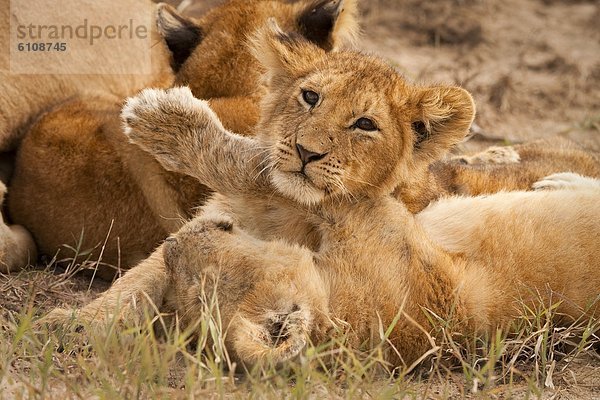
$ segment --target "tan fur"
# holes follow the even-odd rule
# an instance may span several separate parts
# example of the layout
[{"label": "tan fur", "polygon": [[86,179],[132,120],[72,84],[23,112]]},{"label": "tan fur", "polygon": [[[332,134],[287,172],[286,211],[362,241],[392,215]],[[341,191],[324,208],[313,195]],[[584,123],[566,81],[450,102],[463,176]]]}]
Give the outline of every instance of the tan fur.
[{"label": "tan fur", "polygon": [[[167,272],[172,282],[163,304],[179,311],[185,326],[206,313],[203,300],[213,292],[217,299],[222,326],[227,327],[226,344],[235,360],[250,364],[267,359],[282,363],[299,353],[308,338],[317,344],[345,332],[352,347],[381,344],[380,324],[387,327],[397,320],[384,347],[386,359],[395,365],[411,366],[431,347],[426,333],[433,329],[425,311],[452,322],[458,336],[495,332],[496,327],[506,328],[524,305],[562,301],[558,309],[567,321],[598,312],[600,245],[596,239],[600,233],[600,191],[596,181],[585,181],[572,190],[502,193],[488,197],[443,199],[415,218],[404,205],[389,197],[388,190],[420,168],[420,162],[441,155],[466,132],[474,114],[471,97],[461,89],[448,87],[424,88],[411,85],[378,60],[354,53],[329,54],[271,28],[258,39],[269,61],[278,60],[282,63],[270,65],[271,89],[265,102],[257,142],[226,131],[205,102],[194,99],[188,89],[173,89],[167,92],[147,90],[129,101],[123,112],[129,138],[156,156],[163,167],[188,173],[203,180],[223,193],[204,208],[204,212],[167,241],[163,250]],[[279,219],[269,220],[278,209],[286,214],[288,223],[300,218],[313,228],[320,244],[316,252],[292,243]],[[312,161],[312,168],[303,168],[287,149],[298,140],[327,155]],[[381,129],[376,133],[366,133],[339,122],[361,118],[367,111]],[[308,82],[323,95],[321,103],[307,110],[297,92]],[[326,86],[327,78],[346,70],[349,81],[332,91]],[[415,119],[432,129],[421,143],[413,130]],[[330,184],[333,171],[339,171],[346,190]],[[126,288],[130,298],[148,289],[138,283]],[[356,105],[372,105],[375,98],[381,101],[365,112]],[[112,298],[124,290],[111,289],[105,296]],[[255,215],[261,204],[270,212]],[[388,148],[401,149],[389,157]],[[331,114],[324,120],[320,107]],[[318,129],[328,135],[311,136]],[[144,269],[143,263],[128,274]],[[329,102],[338,105],[333,113]],[[363,157],[368,148],[371,158]]]},{"label": "tan fur", "polygon": [[[0,273],[6,273],[18,269],[35,261],[37,256],[35,244],[30,234],[22,227],[18,225],[6,225],[0,213]],[[0,205],[3,204],[6,193],[6,186],[0,181]]]},{"label": "tan fur", "polygon": [[[321,251],[298,253],[298,248],[282,242],[263,242],[234,227],[224,231],[218,227],[229,226],[222,219],[209,216],[199,217],[187,225],[167,244],[165,260],[174,279],[176,296],[185,295],[187,301],[178,300],[172,306],[192,321],[207,287],[189,282],[204,282],[208,275],[213,282],[228,282],[208,290],[216,292],[222,324],[229,327],[225,342],[234,358],[245,363],[256,363],[255,352],[264,358],[282,362],[298,354],[282,352],[292,343],[301,343],[304,336],[317,344],[327,342],[339,328],[334,321],[344,321],[350,328],[347,332],[350,345],[356,348],[365,342],[375,345],[381,341],[378,332],[380,321],[386,329],[397,318],[385,356],[394,365],[409,366],[429,350],[431,345],[425,333],[433,329],[424,310],[452,323],[458,341],[473,334],[494,334],[497,328],[509,329],[511,322],[522,314],[524,307],[557,306],[558,322],[569,323],[585,315],[597,315],[600,278],[597,270],[600,248],[594,238],[600,233],[600,223],[589,222],[600,216],[600,189],[582,191],[514,192],[482,198],[456,198],[456,205],[442,200],[437,207],[415,219],[402,205],[388,198],[324,205],[321,212],[323,240]],[[274,331],[273,315],[289,316],[288,325]],[[272,256],[275,246],[279,252],[291,255],[283,261]],[[271,262],[279,264],[277,269],[262,269]],[[262,329],[271,334],[258,337],[253,333]],[[557,212],[564,214],[548,222],[548,216]],[[575,202],[582,205],[581,210],[570,207]],[[315,260],[313,266],[299,260]],[[299,322],[293,314],[303,314]],[[289,289],[282,294],[281,285]],[[472,216],[464,210],[475,210]]]},{"label": "tan fur", "polygon": [[435,200],[448,195],[479,195],[514,190],[528,190],[532,184],[546,176],[558,172],[567,171],[600,179],[600,154],[585,148],[567,139],[556,137],[547,139],[542,139],[517,145],[504,147],[494,147],[472,156],[458,156],[448,160],[435,162],[427,169],[417,174],[418,178],[400,185],[394,193],[405,202],[410,210],[415,213],[420,211]]},{"label": "tan fur", "polygon": [[[134,61],[123,46],[113,50],[120,53],[109,56],[108,54],[98,55],[102,62],[96,62],[97,74],[91,75],[72,73],[70,65],[65,65],[61,74],[12,74],[9,69],[8,49],[1,54],[3,58],[0,62],[0,91],[2,95],[0,99],[0,152],[14,149],[26,132],[30,124],[42,112],[75,96],[90,94],[110,94],[120,97],[131,95],[145,87],[168,87],[174,81],[173,73],[169,65],[169,55],[166,47],[157,32],[153,28],[151,38],[153,44],[151,54],[152,74],[119,74],[118,71],[129,71],[128,67]],[[8,44],[10,25],[17,22],[11,20],[10,7],[7,5],[0,10],[0,41]],[[148,15],[152,15],[156,6],[152,2],[145,0],[139,2],[137,13],[129,16],[135,20],[144,20]],[[64,10],[49,8],[48,12],[62,13]],[[120,1],[111,1],[118,10]],[[69,12],[78,12],[76,7]],[[85,18],[92,18],[87,13]]]},{"label": "tan fur", "polygon": [[[88,97],[71,100],[53,110],[38,121],[23,142],[18,152],[9,205],[11,217],[30,231],[38,244],[40,253],[52,256],[63,244],[74,246],[82,237],[81,250],[94,249],[92,259],[102,254],[102,263],[99,276],[110,278],[115,272],[113,266],[130,267],[148,255],[160,240],[176,230],[193,215],[193,209],[203,203],[210,192],[207,187],[186,176],[165,171],[149,156],[124,140],[119,122],[118,108],[122,97]],[[198,21],[184,18],[163,5],[158,15],[158,29],[168,39],[175,28],[197,27],[201,32],[202,40],[178,69],[177,82],[190,85],[196,96],[208,99],[228,128],[243,133],[257,123],[259,100],[263,92],[259,77],[262,68],[251,55],[246,44],[248,35],[272,16],[289,31],[307,35],[313,34],[314,27],[308,26],[301,17],[325,6],[340,6],[331,32],[323,46],[329,49],[352,40],[357,33],[355,1],[304,1],[288,4],[280,1],[232,0],[210,12]]]}]

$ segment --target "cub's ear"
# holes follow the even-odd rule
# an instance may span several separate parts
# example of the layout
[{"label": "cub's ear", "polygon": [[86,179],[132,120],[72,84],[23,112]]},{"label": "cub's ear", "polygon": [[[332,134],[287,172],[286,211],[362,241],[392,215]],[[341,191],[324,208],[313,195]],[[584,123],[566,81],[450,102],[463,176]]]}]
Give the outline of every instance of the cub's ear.
[{"label": "cub's ear", "polygon": [[157,7],[157,25],[158,31],[165,40],[168,47],[172,55],[172,68],[176,73],[202,40],[202,29],[192,19],[185,17],[180,14],[171,6],[161,2]]},{"label": "cub's ear", "polygon": [[308,40],[327,51],[333,50],[344,42],[355,43],[359,32],[357,0],[313,0],[308,3],[302,2],[298,4],[299,10],[299,14],[297,21],[300,33]]},{"label": "cub's ear", "polygon": [[457,87],[432,87],[421,89],[417,96],[417,112],[412,122],[412,129],[414,136],[414,154],[418,161],[430,162],[440,158],[453,146],[461,142],[467,135],[475,114],[475,106],[472,96],[464,89]]},{"label": "cub's ear", "polygon": [[314,65],[315,60],[319,59],[325,55],[325,51],[308,41],[303,37],[297,34],[289,33],[284,33],[273,18],[270,18],[265,26],[258,30],[254,36],[250,39],[250,49],[256,59],[266,68],[268,73],[272,78],[281,75],[285,76],[298,74]]}]

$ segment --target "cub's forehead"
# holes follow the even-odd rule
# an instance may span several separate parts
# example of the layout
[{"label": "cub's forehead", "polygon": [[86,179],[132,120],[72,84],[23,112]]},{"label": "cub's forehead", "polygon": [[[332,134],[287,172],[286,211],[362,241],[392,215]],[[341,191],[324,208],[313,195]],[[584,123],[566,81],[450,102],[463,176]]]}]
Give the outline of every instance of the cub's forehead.
[{"label": "cub's forehead", "polygon": [[409,85],[401,75],[391,66],[378,58],[360,53],[350,52],[341,52],[329,54],[314,64],[314,68],[303,77],[302,84],[314,90],[318,89],[322,92],[344,96],[367,95],[390,98],[402,97],[402,90],[408,92]]},{"label": "cub's forehead", "polygon": [[298,89],[315,91],[321,96],[324,106],[335,104],[336,112],[345,112],[355,116],[366,114],[372,117],[383,117],[393,111],[401,109],[408,96],[409,86],[401,76],[390,66],[379,60],[368,56],[352,54],[350,56],[341,54],[336,57],[328,57],[324,62],[316,63],[314,69],[300,80]]}]

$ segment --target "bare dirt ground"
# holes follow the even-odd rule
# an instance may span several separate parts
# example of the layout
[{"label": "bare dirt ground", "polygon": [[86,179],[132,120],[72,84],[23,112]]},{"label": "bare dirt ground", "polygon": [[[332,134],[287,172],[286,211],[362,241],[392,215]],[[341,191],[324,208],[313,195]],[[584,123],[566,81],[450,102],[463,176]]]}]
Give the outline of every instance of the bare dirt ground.
[{"label": "bare dirt ground", "polygon": [[[462,85],[474,95],[478,108],[476,122],[486,134],[501,141],[511,142],[560,135],[600,150],[600,5],[597,1],[571,0],[381,0],[371,1],[363,0],[361,4],[364,34],[358,46],[363,50],[385,57],[409,78],[427,83],[452,82]],[[57,273],[38,270],[11,276],[0,275],[0,299],[2,318],[19,313],[25,304],[47,310],[57,305],[77,306],[88,301],[107,287],[108,283],[94,282],[83,276],[65,278],[64,271]],[[556,366],[554,381],[546,382],[547,388],[539,394],[540,398],[565,399],[600,399],[600,359],[596,356],[585,356],[573,362]],[[458,373],[446,386],[439,388],[439,395],[431,397],[477,396],[464,386],[464,377]],[[528,395],[527,383],[522,383],[522,391],[517,384],[508,391],[501,384],[487,394],[495,398],[521,398]],[[221,0],[195,0],[180,5],[191,16],[200,15]]]},{"label": "bare dirt ground", "polygon": [[463,86],[474,95],[478,108],[477,124],[488,134],[514,140],[520,140],[559,135],[574,139],[596,148],[600,146],[600,16],[600,7],[597,1],[541,0],[443,0],[424,2],[416,0],[383,0],[363,3],[365,35],[360,48],[382,55],[396,64],[408,77],[425,82],[454,82]]}]

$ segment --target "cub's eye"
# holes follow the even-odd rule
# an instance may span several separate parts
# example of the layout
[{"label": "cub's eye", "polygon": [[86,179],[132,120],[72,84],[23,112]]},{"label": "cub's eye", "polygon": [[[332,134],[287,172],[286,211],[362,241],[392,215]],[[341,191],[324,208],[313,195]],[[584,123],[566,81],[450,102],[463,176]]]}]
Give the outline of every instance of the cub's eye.
[{"label": "cub's eye", "polygon": [[373,131],[378,130],[378,129],[375,123],[371,119],[362,117],[355,122],[354,127],[366,131]]},{"label": "cub's eye", "polygon": [[302,93],[303,100],[308,104],[312,106],[315,106],[318,102],[320,97],[318,96],[320,95],[315,92],[310,90],[303,90]]}]

